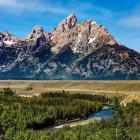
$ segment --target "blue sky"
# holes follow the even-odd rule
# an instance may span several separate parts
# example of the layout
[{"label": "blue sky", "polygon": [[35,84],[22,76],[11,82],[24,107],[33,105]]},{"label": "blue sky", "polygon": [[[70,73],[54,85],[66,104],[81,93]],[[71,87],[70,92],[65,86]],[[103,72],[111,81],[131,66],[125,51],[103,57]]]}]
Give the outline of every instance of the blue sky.
[{"label": "blue sky", "polygon": [[0,31],[7,30],[13,34],[20,37],[25,37],[27,33],[31,31],[32,28],[36,25],[42,26],[45,31],[51,31],[53,27],[58,25],[59,22],[70,14],[75,13],[77,17],[80,22],[86,19],[91,19],[95,20],[100,24],[104,25],[119,43],[123,44],[130,48],[134,49],[140,52],[140,0],[0,0]]}]

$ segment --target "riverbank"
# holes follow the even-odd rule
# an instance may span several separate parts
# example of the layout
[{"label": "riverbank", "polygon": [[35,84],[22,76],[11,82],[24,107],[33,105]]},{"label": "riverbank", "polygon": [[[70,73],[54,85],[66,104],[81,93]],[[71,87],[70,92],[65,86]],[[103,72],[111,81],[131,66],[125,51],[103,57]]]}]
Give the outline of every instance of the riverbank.
[{"label": "riverbank", "polygon": [[72,128],[73,127],[87,125],[91,123],[95,123],[93,122],[98,121],[109,119],[107,118],[111,117],[112,113],[112,109],[110,107],[106,106],[104,106],[102,110],[95,112],[90,114],[87,119],[83,120],[76,120],[78,121],[74,120],[73,122],[70,122],[63,124],[48,128],[50,129],[48,130],[59,129],[60,129],[66,126],[68,126]]}]

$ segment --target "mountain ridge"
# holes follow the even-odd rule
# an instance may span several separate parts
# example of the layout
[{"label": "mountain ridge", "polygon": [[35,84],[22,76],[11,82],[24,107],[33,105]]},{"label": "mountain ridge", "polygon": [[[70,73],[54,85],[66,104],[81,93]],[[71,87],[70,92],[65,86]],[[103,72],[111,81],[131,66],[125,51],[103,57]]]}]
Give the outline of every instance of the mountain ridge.
[{"label": "mountain ridge", "polygon": [[92,79],[140,79],[140,53],[119,44],[104,26],[100,25],[92,20],[86,20],[82,23],[78,23],[77,17],[73,14],[72,14],[66,18],[51,32],[45,32],[39,25],[35,26],[25,39],[20,39],[7,32],[0,32],[0,79],[67,79],[71,80]]}]

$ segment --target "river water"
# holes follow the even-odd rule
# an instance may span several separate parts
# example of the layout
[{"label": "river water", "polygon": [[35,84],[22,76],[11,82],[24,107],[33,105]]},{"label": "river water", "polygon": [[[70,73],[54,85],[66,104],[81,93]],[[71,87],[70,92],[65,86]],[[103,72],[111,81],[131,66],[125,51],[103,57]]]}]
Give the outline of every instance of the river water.
[{"label": "river water", "polygon": [[88,117],[88,119],[95,118],[102,120],[105,120],[112,116],[112,112],[113,112],[112,108],[111,108],[107,106],[103,107],[103,109],[94,113],[90,114]]}]

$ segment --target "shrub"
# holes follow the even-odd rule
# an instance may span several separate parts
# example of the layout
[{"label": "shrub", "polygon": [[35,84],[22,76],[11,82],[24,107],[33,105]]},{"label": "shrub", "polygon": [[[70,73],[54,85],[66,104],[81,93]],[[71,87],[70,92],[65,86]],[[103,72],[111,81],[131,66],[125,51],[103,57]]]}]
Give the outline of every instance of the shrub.
[{"label": "shrub", "polygon": [[2,93],[6,95],[15,95],[16,92],[12,90],[8,87],[9,88],[3,88],[3,89]]},{"label": "shrub", "polygon": [[25,90],[29,91],[27,90],[32,90],[34,88],[30,87],[26,87],[28,88]]}]

